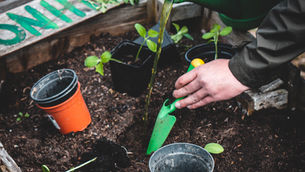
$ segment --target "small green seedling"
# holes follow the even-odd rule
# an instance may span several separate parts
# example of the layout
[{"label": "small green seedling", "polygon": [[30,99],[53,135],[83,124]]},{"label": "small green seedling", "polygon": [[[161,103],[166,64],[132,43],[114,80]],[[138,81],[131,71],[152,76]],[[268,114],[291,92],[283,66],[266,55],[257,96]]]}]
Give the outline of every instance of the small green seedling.
[{"label": "small green seedling", "polygon": [[135,61],[138,61],[139,55],[142,48],[146,41],[148,47],[152,52],[156,52],[157,50],[157,44],[149,39],[149,38],[156,37],[160,34],[156,31],[152,29],[149,29],[147,33],[147,29],[146,31],[145,27],[138,23],[136,23],[135,26],[134,26],[139,35],[144,39],[138,51],[136,56]]},{"label": "small green seedling", "polygon": [[[73,167],[70,169],[65,172],[72,172],[90,163],[96,160],[98,158],[96,157],[83,163],[75,167]],[[42,172],[50,172],[49,168],[45,165],[42,165],[41,168],[42,168]]]},{"label": "small green seedling", "polygon": [[87,67],[92,68],[90,67],[95,67],[96,71],[97,72],[101,74],[103,77],[104,75],[104,70],[103,68],[105,63],[108,63],[110,61],[115,61],[119,63],[124,63],[121,61],[110,57],[112,57],[112,56],[110,52],[109,51],[105,51],[100,57],[99,59],[97,56],[88,56],[85,60],[84,65]]},{"label": "small green seedling", "polygon": [[191,40],[194,40],[192,36],[188,33],[188,29],[187,26],[183,26],[181,29],[180,26],[178,24],[174,23],[172,23],[175,28],[177,32],[176,34],[172,35],[171,34],[171,38],[174,42],[176,45],[183,37],[183,36]]},{"label": "small green seedling", "polygon": [[224,150],[224,149],[220,144],[216,143],[209,143],[205,145],[204,149],[210,153],[215,154],[219,154],[223,152]]},{"label": "small green seedling", "polygon": [[16,120],[17,122],[22,121],[23,118],[29,118],[30,116],[30,114],[28,113],[22,114],[24,113],[20,112],[19,111],[18,116]]},{"label": "small green seedling", "polygon": [[202,35],[202,38],[207,40],[210,39],[209,42],[214,42],[215,48],[215,59],[219,58],[218,57],[218,49],[217,47],[219,36],[225,36],[231,33],[232,31],[232,27],[228,26],[224,28],[221,31],[221,26],[217,24],[215,24],[212,29],[208,32]]}]

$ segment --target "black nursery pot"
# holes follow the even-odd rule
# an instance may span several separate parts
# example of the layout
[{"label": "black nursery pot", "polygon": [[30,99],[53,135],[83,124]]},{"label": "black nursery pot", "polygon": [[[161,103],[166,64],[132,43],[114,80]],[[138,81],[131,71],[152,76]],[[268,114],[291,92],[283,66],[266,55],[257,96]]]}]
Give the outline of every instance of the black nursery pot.
[{"label": "black nursery pot", "polygon": [[[186,52],[185,57],[186,61],[191,62],[193,59],[198,58],[202,59],[205,63],[214,60],[215,56],[215,47],[214,43],[204,43],[195,46],[191,48]],[[234,52],[231,45],[218,43],[218,58],[223,59],[230,59],[234,54]]]},{"label": "black nursery pot", "polygon": [[[119,63],[114,61],[110,61],[111,72],[114,89],[120,92],[126,92],[128,95],[138,97],[146,89],[149,82],[151,76],[151,72],[153,64],[153,54],[147,47],[143,47],[140,53],[139,58],[141,62],[140,64],[136,63],[137,64],[133,64]],[[140,45],[137,44],[131,41],[123,41],[115,47],[112,51],[112,58],[123,61],[124,62],[132,56],[132,61],[134,61]]]}]

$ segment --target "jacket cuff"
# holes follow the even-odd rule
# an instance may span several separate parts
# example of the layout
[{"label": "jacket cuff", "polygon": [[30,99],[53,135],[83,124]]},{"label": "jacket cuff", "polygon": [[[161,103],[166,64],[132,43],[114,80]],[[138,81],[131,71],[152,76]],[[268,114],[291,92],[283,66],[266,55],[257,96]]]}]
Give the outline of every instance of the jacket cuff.
[{"label": "jacket cuff", "polygon": [[261,86],[266,84],[274,79],[279,76],[277,72],[280,72],[277,70],[271,70],[263,69],[265,70],[259,69],[253,69],[251,66],[254,64],[250,65],[245,62],[246,57],[245,59],[244,55],[250,55],[246,52],[242,53],[238,52],[232,57],[229,62],[229,68],[232,73],[239,82],[248,87],[254,89],[258,88]]}]

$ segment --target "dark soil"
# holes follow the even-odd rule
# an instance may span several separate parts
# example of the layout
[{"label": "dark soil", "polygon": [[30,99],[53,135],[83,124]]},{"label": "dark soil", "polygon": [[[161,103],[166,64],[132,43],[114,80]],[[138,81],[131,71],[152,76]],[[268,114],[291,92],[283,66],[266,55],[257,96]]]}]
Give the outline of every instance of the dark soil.
[{"label": "dark soil", "polygon": [[[137,37],[134,31],[118,37],[104,34],[98,37],[93,37],[90,43],[54,60],[22,73],[10,75],[3,87],[1,95],[0,124],[0,138],[6,149],[23,171],[40,171],[41,165],[45,164],[53,171],[65,171],[97,156],[97,160],[80,171],[148,171],[148,164],[149,156],[145,156],[146,149],[156,116],[165,99],[171,96],[176,79],[185,72],[188,66],[184,59],[184,54],[187,48],[201,42],[199,34],[191,34],[197,39],[193,41],[183,40],[179,47],[180,60],[159,69],[154,87],[150,108],[148,128],[141,119],[144,113],[145,93],[138,97],[132,97],[113,90],[109,64],[105,65],[105,76],[101,77],[95,70],[85,68],[83,64],[85,57],[89,55],[100,55],[103,51],[112,49],[123,39],[133,40]],[[213,141],[219,143],[226,149],[223,153],[213,156],[215,160],[215,171],[219,172],[228,171],[305,171],[305,155],[304,114],[298,114],[285,110],[280,111],[274,109],[258,112],[250,117],[246,117],[242,114],[236,99],[215,103],[196,110],[183,109],[175,112],[177,121],[165,144],[177,142],[188,142],[202,146]],[[92,122],[85,131],[64,135],[60,134],[48,119],[45,112],[36,107],[34,102],[29,98],[29,92],[33,84],[40,78],[50,72],[62,68],[69,68],[75,70],[79,78],[82,93],[91,114]],[[31,114],[29,118],[23,118],[20,122],[16,121],[19,112]],[[121,145],[127,149],[130,162],[126,157],[125,149]]]}]

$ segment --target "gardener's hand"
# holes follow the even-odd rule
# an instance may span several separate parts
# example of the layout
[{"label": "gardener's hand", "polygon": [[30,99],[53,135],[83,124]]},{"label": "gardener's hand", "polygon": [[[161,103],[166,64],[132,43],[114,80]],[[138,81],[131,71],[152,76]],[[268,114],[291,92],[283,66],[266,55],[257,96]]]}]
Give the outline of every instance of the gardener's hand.
[{"label": "gardener's hand", "polygon": [[234,76],[231,72],[228,65],[229,60],[225,59],[217,59],[193,69],[193,70],[183,75],[177,80],[175,84],[176,90],[174,90],[173,95],[176,98],[187,96],[187,97],[175,103],[175,105],[178,109],[186,107],[190,109],[194,109],[216,101],[226,100],[235,97],[249,88],[240,83]]}]

